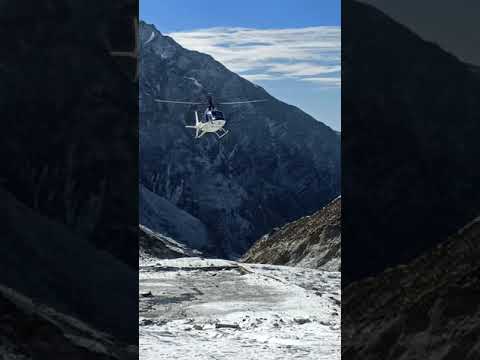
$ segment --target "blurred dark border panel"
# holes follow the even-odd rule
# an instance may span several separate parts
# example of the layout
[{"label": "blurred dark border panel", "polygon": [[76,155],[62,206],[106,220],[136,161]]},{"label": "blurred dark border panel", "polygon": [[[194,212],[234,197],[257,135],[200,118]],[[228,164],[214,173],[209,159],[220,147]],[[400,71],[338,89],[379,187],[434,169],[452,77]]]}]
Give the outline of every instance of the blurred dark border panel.
[{"label": "blurred dark border panel", "polygon": [[342,233],[342,359],[426,359],[479,359],[480,313],[480,157],[480,33],[476,28],[480,13],[480,2],[471,0],[458,2],[444,1],[344,0],[342,26]]},{"label": "blurred dark border panel", "polygon": [[105,0],[63,1],[59,0],[21,1],[0,1],[0,243],[0,358],[45,359],[118,359],[138,357],[138,118],[137,42],[138,0]]}]

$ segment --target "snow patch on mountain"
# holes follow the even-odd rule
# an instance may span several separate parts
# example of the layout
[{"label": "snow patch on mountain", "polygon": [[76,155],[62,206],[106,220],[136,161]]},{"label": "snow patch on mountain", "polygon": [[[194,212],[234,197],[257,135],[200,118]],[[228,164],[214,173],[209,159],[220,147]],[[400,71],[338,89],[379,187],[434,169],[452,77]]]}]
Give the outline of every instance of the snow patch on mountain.
[{"label": "snow patch on mountain", "polygon": [[146,45],[150,42],[155,38],[155,33],[156,32],[152,31],[151,35],[148,40],[143,44]]},{"label": "snow patch on mountain", "polygon": [[203,88],[203,86],[196,78],[192,77],[185,77],[185,78],[190,80],[193,81],[194,85],[200,88]]}]

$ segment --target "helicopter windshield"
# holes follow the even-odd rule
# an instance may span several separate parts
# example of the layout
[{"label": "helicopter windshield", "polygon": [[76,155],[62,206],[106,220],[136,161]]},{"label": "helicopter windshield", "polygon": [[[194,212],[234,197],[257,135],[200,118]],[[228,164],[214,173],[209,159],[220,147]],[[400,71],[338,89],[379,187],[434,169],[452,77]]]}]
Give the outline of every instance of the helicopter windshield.
[{"label": "helicopter windshield", "polygon": [[212,114],[212,118],[216,120],[224,120],[224,117],[222,112],[218,111],[212,111],[211,114]]}]

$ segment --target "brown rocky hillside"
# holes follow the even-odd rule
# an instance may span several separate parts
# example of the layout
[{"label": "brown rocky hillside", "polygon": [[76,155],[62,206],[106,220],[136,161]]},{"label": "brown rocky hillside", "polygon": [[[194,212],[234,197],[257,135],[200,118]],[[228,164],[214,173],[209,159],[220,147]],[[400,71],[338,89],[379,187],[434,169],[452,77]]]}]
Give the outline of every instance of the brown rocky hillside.
[{"label": "brown rocky hillside", "polygon": [[473,360],[480,359],[480,346],[478,342],[480,334],[480,266],[478,260],[480,253],[480,216],[432,251],[418,258],[409,264],[389,269],[377,276],[353,283],[342,291],[342,359],[351,360],[355,359],[368,360],[378,359],[391,360],[412,360],[416,359],[433,360],[452,360],[456,359]]},{"label": "brown rocky hillside", "polygon": [[341,198],[339,197],[317,212],[312,215],[307,216],[276,229],[271,233],[265,235],[259,240],[254,245],[241,259],[246,262],[309,267],[335,271],[339,271],[341,266]]}]

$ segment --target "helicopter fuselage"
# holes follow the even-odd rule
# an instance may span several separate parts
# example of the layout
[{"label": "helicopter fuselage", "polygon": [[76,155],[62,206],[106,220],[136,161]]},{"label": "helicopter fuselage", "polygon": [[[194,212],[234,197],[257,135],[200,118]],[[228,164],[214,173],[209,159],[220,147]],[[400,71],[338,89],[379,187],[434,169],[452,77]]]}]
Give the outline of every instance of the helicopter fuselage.
[{"label": "helicopter fuselage", "polygon": [[209,120],[211,121],[204,122],[200,122],[198,125],[201,131],[208,132],[216,132],[225,126],[226,121],[224,120]]},{"label": "helicopter fuselage", "polygon": [[199,117],[198,112],[195,112],[195,125],[187,125],[186,128],[192,128],[196,130],[195,138],[199,138],[208,133],[212,133],[216,134],[220,139],[227,134],[228,130],[223,129],[227,121],[223,118],[223,113],[220,120],[220,118],[215,119],[210,112],[210,116],[206,116],[206,120],[204,122],[200,121]]}]

